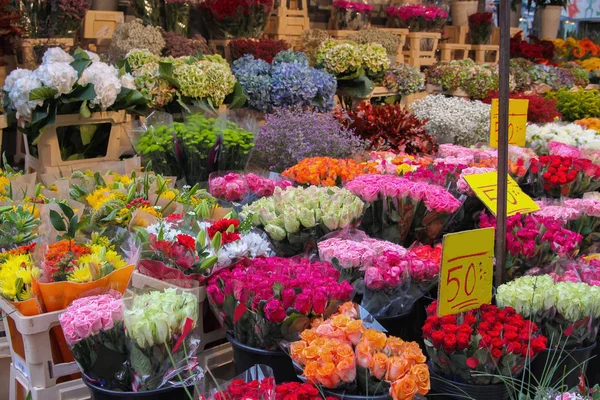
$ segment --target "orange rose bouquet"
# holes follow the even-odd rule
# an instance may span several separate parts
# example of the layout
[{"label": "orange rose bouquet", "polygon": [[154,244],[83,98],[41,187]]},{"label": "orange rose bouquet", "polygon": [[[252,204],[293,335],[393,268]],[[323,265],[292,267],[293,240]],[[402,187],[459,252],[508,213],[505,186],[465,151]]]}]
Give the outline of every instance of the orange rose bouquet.
[{"label": "orange rose bouquet", "polygon": [[376,163],[372,162],[365,162],[361,163],[351,159],[339,159],[327,157],[315,157],[311,158],[307,158],[283,172],[282,176],[291,179],[300,184],[307,185],[338,186],[353,179],[357,176],[377,172]]},{"label": "orange rose bouquet", "polygon": [[354,303],[346,303],[339,307],[339,312],[325,321],[314,320],[310,329],[305,330],[300,334],[301,340],[291,343],[290,352],[293,362],[302,369],[303,377],[309,382],[322,388],[325,393],[342,391],[347,395],[356,394],[369,396],[387,393],[395,400],[413,399],[415,395],[426,395],[430,389],[429,374],[425,356],[416,342],[405,342],[400,338],[389,336],[375,329],[369,329],[365,321],[358,319],[358,311]]}]

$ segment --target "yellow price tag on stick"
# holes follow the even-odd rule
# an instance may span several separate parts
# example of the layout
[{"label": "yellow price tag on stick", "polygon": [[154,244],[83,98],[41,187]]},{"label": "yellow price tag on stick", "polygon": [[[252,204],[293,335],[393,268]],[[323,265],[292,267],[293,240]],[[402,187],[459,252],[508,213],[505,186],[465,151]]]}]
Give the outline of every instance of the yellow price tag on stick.
[{"label": "yellow price tag on stick", "polygon": [[[526,143],[526,129],[528,109],[528,104],[529,100],[525,99],[509,99],[508,132],[509,137],[508,144],[524,147]],[[498,147],[499,112],[498,99],[492,99],[492,104],[490,112],[490,147],[494,148]]]},{"label": "yellow price tag on stick", "polygon": [[[497,212],[497,202],[498,194],[497,183],[498,175],[497,171],[479,174],[465,175],[464,178],[480,200],[484,203],[487,208],[496,216]],[[540,209],[539,205],[525,193],[521,189],[511,176],[507,176],[508,181],[507,194],[507,214],[509,217],[518,213],[524,214],[536,211]]]},{"label": "yellow price tag on stick", "polygon": [[494,228],[486,228],[444,235],[443,241],[442,260],[439,286],[437,315],[441,317],[477,308],[484,304],[491,303],[492,295],[494,244]]}]

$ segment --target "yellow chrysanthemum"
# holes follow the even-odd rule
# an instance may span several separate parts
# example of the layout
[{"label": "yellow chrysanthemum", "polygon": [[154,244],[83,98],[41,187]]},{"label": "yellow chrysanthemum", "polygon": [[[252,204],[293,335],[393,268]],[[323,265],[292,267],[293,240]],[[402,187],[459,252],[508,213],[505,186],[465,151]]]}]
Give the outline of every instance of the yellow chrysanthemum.
[{"label": "yellow chrysanthemum", "polygon": [[115,191],[105,187],[100,188],[96,189],[90,194],[86,196],[86,200],[91,207],[96,210],[100,209],[107,201],[113,200],[117,200],[126,201],[126,195],[120,192]]},{"label": "yellow chrysanthemum", "polygon": [[40,278],[40,272],[39,268],[33,266],[33,262],[30,255],[16,255],[8,257],[3,264],[0,265],[0,294],[7,299],[14,301],[22,301],[31,298],[31,286],[32,280]]},{"label": "yellow chrysanthemum", "polygon": [[148,213],[158,218],[162,218],[162,215],[159,210],[155,209],[154,207],[148,206],[142,206],[144,207],[140,207],[139,209]]},{"label": "yellow chrysanthemum", "polygon": [[125,175],[120,175],[115,173],[114,175],[113,173],[113,180],[114,182],[123,184],[124,186],[128,186],[135,181],[134,180],[134,179],[129,176]]},{"label": "yellow chrysanthemum", "polygon": [[13,301],[17,300],[17,292],[16,279],[3,279],[1,280],[0,281],[0,289],[2,293],[3,297]]},{"label": "yellow chrysanthemum", "polygon": [[117,252],[112,250],[107,250],[105,256],[107,262],[113,265],[114,269],[119,269],[125,267],[127,264],[123,259]]},{"label": "yellow chrysanthemum", "polygon": [[176,195],[175,191],[169,190],[162,193],[161,193],[160,197],[164,198],[170,201],[175,199]]},{"label": "yellow chrysanthemum", "polygon": [[0,194],[5,195],[3,194],[7,194],[8,190],[8,189],[10,186],[10,182],[8,178],[4,176],[0,176]]},{"label": "yellow chrysanthemum", "polygon": [[80,283],[91,282],[94,280],[91,271],[90,267],[87,265],[81,265],[81,264],[73,270],[68,276],[67,279],[69,282]]},{"label": "yellow chrysanthemum", "polygon": [[94,251],[94,247],[95,248],[99,249],[103,247],[112,249],[113,247],[109,238],[105,236],[99,235],[93,235],[92,238],[92,251]]}]

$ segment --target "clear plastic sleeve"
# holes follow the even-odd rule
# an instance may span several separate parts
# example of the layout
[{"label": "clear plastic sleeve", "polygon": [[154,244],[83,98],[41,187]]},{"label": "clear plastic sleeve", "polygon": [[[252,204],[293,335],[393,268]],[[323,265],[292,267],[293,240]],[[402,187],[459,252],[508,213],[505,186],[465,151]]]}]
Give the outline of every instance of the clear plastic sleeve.
[{"label": "clear plastic sleeve", "polygon": [[204,398],[208,400],[243,400],[250,397],[254,400],[275,400],[275,382],[274,373],[271,367],[261,364],[257,364],[231,380],[223,383],[218,382],[211,374],[211,378],[206,378],[206,384]]}]

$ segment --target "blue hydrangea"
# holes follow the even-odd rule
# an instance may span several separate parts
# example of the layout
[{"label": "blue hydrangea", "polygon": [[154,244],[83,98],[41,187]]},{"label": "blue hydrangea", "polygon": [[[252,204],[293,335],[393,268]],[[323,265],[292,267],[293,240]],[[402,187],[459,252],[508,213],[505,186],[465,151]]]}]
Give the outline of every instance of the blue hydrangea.
[{"label": "blue hydrangea", "polygon": [[310,67],[307,56],[303,53],[288,51],[278,53],[271,65],[263,60],[255,59],[249,54],[233,62],[232,71],[243,88],[250,107],[263,112],[272,112],[274,108],[302,106],[312,107],[321,112],[331,111],[334,106],[334,99],[337,83],[335,78],[329,73]]}]

